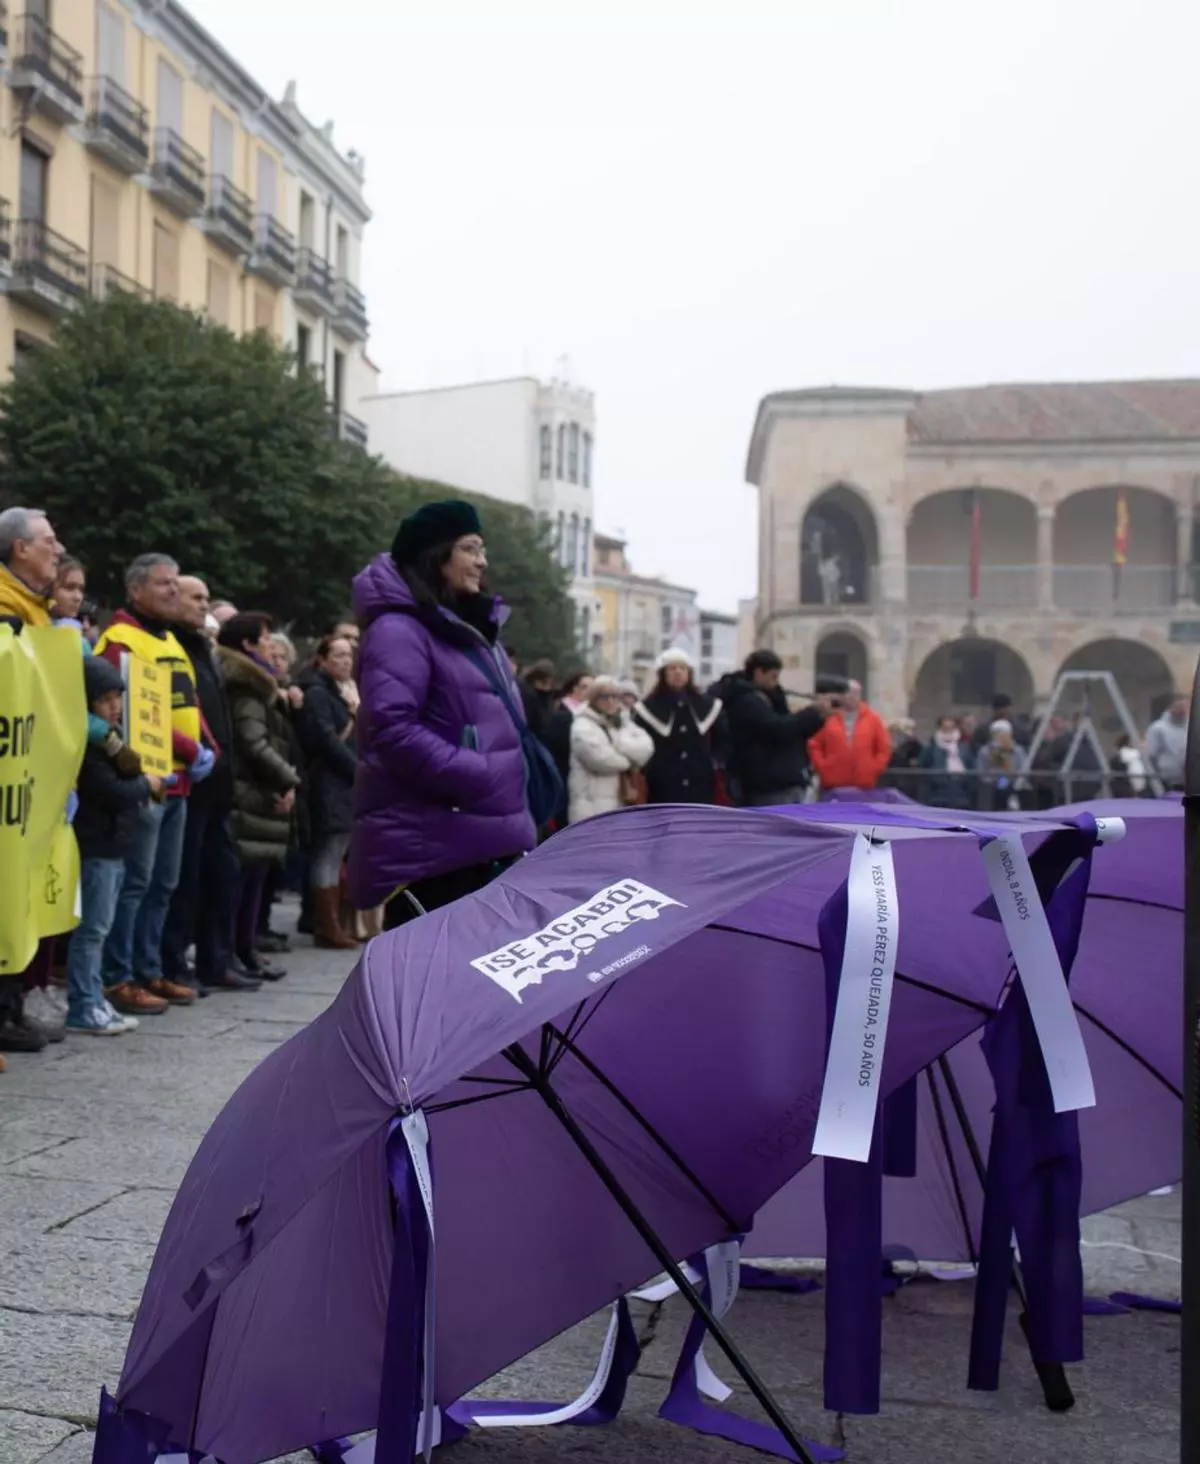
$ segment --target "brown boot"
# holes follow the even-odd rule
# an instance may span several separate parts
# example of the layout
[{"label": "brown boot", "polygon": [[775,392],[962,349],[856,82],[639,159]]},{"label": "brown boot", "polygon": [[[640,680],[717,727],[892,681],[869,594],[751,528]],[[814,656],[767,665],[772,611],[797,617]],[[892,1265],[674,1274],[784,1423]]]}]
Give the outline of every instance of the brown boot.
[{"label": "brown boot", "polygon": [[350,950],[357,949],[357,942],[342,929],[339,919],[339,890],[335,887],[321,889],[315,887],[312,892],[314,915],[314,945],[321,949]]}]

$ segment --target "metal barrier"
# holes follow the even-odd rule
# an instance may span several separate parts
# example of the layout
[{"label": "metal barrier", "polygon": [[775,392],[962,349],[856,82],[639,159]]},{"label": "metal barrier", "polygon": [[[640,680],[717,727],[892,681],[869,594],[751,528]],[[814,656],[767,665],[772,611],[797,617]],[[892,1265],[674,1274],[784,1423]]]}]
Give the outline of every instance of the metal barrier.
[{"label": "metal barrier", "polygon": [[[927,805],[977,811],[1002,811],[1012,808],[1034,811],[1095,798],[1154,797],[1149,770],[1137,779],[1111,767],[1092,769],[1075,766],[1069,773],[1051,769],[1021,771],[1005,776],[1003,784],[993,770],[968,769],[961,773],[915,767],[891,767],[885,771],[878,786],[895,789],[917,802]],[[1141,790],[1134,786],[1139,781],[1145,785]]]}]

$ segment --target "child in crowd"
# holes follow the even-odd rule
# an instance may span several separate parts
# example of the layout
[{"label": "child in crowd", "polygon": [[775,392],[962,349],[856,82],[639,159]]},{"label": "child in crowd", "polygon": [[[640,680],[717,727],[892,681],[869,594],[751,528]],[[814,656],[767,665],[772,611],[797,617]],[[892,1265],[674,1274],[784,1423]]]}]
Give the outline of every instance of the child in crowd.
[{"label": "child in crowd", "polygon": [[124,873],[124,859],[136,842],[139,812],[151,798],[161,796],[164,779],[143,774],[136,754],[122,741],[117,729],[122,718],[124,688],[120,672],[101,658],[89,657],[83,665],[90,726],[102,723],[106,733],[102,742],[90,736],[78,782],[79,806],[73,823],[80,850],[81,921],[71,936],[68,961],[68,1031],[93,1035],[118,1035],[137,1026],[136,1019],[119,1016],[105,998],[101,980],[101,955],[113,922]]}]

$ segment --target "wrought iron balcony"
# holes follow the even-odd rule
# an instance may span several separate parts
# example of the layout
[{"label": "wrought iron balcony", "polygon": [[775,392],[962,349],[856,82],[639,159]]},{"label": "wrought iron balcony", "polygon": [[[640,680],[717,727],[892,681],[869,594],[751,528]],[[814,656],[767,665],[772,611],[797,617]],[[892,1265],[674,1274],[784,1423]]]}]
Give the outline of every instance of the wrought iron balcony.
[{"label": "wrought iron balcony", "polygon": [[203,228],[214,241],[239,256],[250,253],[256,243],[251,200],[224,175],[214,175],[209,178],[208,202],[203,221]]},{"label": "wrought iron balcony", "polygon": [[27,13],[18,20],[8,83],[31,110],[62,124],[82,121],[85,113],[83,90],[82,56],[53,31],[41,17]]},{"label": "wrought iron balcony", "polygon": [[337,310],[335,299],[335,281],[333,271],[328,261],[308,247],[301,247],[296,256],[296,279],[293,292],[295,303],[333,316]]},{"label": "wrought iron balcony", "polygon": [[253,250],[246,265],[247,271],[281,287],[293,285],[296,274],[296,251],[294,235],[269,214],[259,214],[255,222]]},{"label": "wrought iron balcony", "polygon": [[364,297],[361,291],[344,276],[336,280],[334,287],[334,300],[337,312],[334,318],[334,329],[344,336],[359,341],[366,340],[368,333],[368,322]]},{"label": "wrought iron balcony", "polygon": [[206,176],[203,156],[170,128],[159,128],[155,134],[154,154],[150,172],[150,191],[181,217],[190,218],[202,213],[206,204]]},{"label": "wrought iron balcony", "polygon": [[340,436],[342,440],[352,443],[366,449],[368,441],[368,429],[366,423],[344,411],[340,419]]},{"label": "wrought iron balcony", "polygon": [[149,156],[149,129],[147,108],[111,78],[105,76],[92,79],[89,112],[86,120],[85,137],[88,146],[117,169],[131,175],[144,172]]},{"label": "wrought iron balcony", "polygon": [[8,276],[11,272],[13,240],[13,223],[10,206],[7,199],[0,198],[0,276]]},{"label": "wrought iron balcony", "polygon": [[16,222],[12,272],[8,285],[9,295],[42,312],[56,315],[73,308],[86,293],[88,284],[88,267],[86,252],[72,241],[50,229],[43,221],[36,219],[21,219]]},{"label": "wrought iron balcony", "polygon": [[114,293],[130,295],[148,302],[152,297],[151,291],[130,277],[123,274],[112,265],[100,263],[92,265],[91,276],[91,293],[97,300],[102,300]]}]

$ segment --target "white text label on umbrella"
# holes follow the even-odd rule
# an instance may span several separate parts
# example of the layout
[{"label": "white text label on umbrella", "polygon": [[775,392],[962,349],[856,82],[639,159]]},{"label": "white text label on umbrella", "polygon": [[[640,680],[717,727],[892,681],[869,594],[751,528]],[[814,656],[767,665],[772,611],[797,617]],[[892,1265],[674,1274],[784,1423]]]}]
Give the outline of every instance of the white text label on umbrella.
[{"label": "white text label on umbrella", "polygon": [[895,970],[899,929],[897,893],[892,848],[888,842],[873,842],[862,834],[855,837],[847,886],[847,918],[843,959],[820,1109],[813,1145],[813,1154],[862,1162],[868,1161],[875,1126]]},{"label": "white text label on umbrella", "polygon": [[1095,1106],[1095,1092],[1086,1050],[1065,977],[1034,876],[1019,836],[993,838],[982,849],[991,889],[1023,987],[1043,1057],[1056,1112],[1072,1111]]}]

